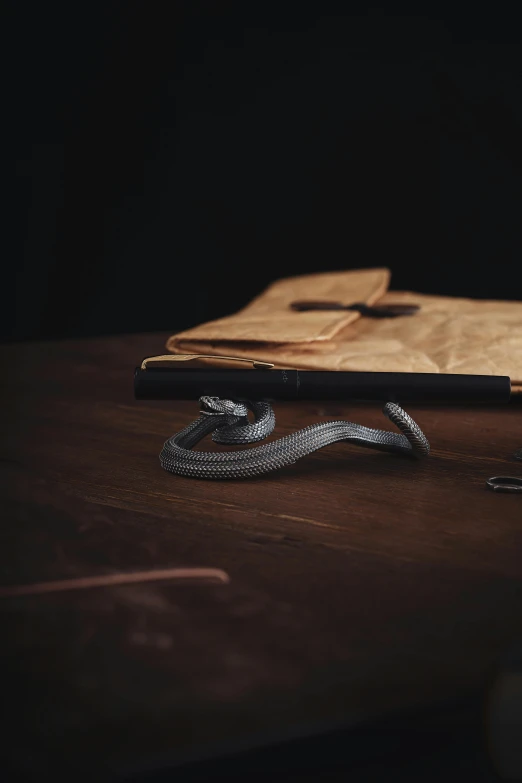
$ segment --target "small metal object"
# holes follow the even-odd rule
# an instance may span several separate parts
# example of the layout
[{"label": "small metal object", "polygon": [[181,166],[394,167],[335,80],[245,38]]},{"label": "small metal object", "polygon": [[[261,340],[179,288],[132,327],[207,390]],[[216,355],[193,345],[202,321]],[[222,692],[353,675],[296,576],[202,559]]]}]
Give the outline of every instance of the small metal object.
[{"label": "small metal object", "polygon": [[358,312],[364,316],[376,318],[389,318],[412,315],[420,309],[420,305],[410,304],[387,304],[370,306],[363,303],[355,303],[350,305],[346,305],[340,302],[330,301],[315,301],[304,300],[292,302],[290,306],[294,310],[300,312],[319,310],[337,311],[338,310],[345,311],[345,310]]},{"label": "small metal object", "polygon": [[522,461],[522,448],[520,449],[518,449],[513,455],[515,459],[520,460]]},{"label": "small metal object", "polygon": [[214,359],[229,361],[234,361],[252,364],[254,369],[274,369],[273,363],[238,357],[198,354],[170,354],[145,358],[141,364],[141,369],[146,370],[149,363],[166,362],[184,362],[202,359]]},{"label": "small metal object", "polygon": [[493,491],[509,493],[522,492],[522,477],[501,476],[490,477],[486,482],[486,486]]}]

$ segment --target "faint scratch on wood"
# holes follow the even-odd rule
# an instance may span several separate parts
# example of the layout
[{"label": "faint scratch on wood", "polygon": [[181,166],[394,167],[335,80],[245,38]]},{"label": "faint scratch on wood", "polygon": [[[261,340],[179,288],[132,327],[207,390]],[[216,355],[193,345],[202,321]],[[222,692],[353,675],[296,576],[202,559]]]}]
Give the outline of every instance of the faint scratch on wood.
[{"label": "faint scratch on wood", "polygon": [[[121,487],[119,495],[110,495],[106,492],[103,496],[91,495],[81,495],[83,500],[100,505],[115,506],[105,501],[109,497],[120,502],[115,507],[126,508],[120,504],[126,502],[120,493],[140,496],[144,500],[149,496],[170,502],[182,504],[186,502],[186,498],[171,494],[150,491],[146,492]],[[255,510],[258,515],[276,519],[285,519],[317,527],[341,532],[346,530],[343,526],[322,523],[311,518],[270,512],[256,508]],[[214,499],[208,501],[201,498],[192,498],[191,503],[212,507],[219,506],[244,515],[252,516],[251,507],[245,508],[232,503],[228,503]],[[76,480],[66,482],[70,485],[74,484],[91,486],[89,481]],[[112,490],[117,489],[106,485],[97,485],[102,489],[106,487]]]},{"label": "faint scratch on wood", "polygon": [[35,595],[118,585],[131,584],[171,580],[193,580],[224,584],[228,584],[230,579],[227,573],[220,569],[214,568],[170,568],[172,569],[155,570],[127,573],[117,573],[72,579],[0,587],[0,598],[18,596]]}]

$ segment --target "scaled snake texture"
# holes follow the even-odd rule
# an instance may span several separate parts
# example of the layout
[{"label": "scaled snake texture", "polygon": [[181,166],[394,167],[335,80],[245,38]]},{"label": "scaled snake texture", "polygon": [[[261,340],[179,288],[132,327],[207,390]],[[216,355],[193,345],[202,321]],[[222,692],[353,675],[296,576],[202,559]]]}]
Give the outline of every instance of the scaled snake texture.
[{"label": "scaled snake texture", "polygon": [[[160,455],[160,462],[164,469],[175,474],[202,479],[228,479],[247,478],[265,474],[291,464],[313,452],[338,441],[348,441],[360,446],[419,457],[428,456],[430,448],[427,438],[413,419],[397,403],[387,402],[382,412],[398,429],[400,433],[368,428],[348,421],[332,421],[311,425],[292,434],[254,448],[232,452],[214,452],[192,451],[193,447],[207,435],[212,433],[213,442],[230,445],[242,445],[262,440],[271,434],[275,426],[275,416],[271,405],[266,402],[237,401],[206,396],[200,398],[200,417],[166,441]],[[248,420],[249,409],[254,414],[254,422]]]}]

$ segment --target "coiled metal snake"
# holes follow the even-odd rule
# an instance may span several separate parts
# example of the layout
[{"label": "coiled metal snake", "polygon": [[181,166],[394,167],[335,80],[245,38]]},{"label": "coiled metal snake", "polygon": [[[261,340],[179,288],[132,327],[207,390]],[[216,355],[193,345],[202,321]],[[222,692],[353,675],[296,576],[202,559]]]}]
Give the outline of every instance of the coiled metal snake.
[{"label": "coiled metal snake", "polygon": [[[166,441],[160,455],[161,466],[166,470],[180,475],[205,479],[227,479],[246,478],[267,473],[293,463],[305,456],[334,442],[347,441],[362,446],[384,451],[406,454],[417,457],[428,456],[430,448],[429,442],[415,421],[397,404],[388,401],[382,411],[399,429],[400,433],[368,428],[348,421],[330,421],[312,425],[279,439],[254,448],[232,452],[214,452],[192,451],[193,447],[203,438],[211,432],[213,441],[222,444],[242,445],[259,441],[271,434],[275,425],[275,416],[271,405],[266,402],[237,401],[205,396],[200,398],[200,417]],[[250,422],[248,418],[249,410],[254,414],[254,421]]]}]

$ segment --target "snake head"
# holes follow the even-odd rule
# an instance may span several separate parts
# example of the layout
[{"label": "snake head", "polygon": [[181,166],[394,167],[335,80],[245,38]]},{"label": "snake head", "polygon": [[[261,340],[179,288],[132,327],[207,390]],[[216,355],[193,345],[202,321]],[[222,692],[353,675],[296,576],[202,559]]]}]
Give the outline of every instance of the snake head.
[{"label": "snake head", "polygon": [[199,398],[201,413],[208,415],[224,415],[240,417],[247,416],[248,414],[248,407],[242,403],[228,399],[224,399],[217,397],[207,396],[203,396]]}]

